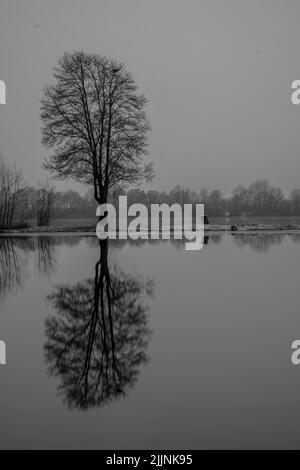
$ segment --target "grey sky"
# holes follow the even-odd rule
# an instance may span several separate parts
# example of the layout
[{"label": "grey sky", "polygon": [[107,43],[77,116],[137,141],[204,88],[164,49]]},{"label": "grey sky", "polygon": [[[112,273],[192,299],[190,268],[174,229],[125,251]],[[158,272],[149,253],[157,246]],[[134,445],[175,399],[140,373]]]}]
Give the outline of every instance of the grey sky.
[{"label": "grey sky", "polygon": [[[237,183],[247,184],[258,178],[266,177],[288,192],[295,187],[300,187],[300,108],[291,104],[291,83],[300,77],[300,4],[298,0],[0,0],[0,79],[6,80],[8,105],[0,107],[0,151],[8,160],[22,166],[29,184],[47,176],[40,166],[46,153],[41,144],[39,112],[43,87],[51,80],[52,68],[64,51],[82,50],[111,56],[125,63],[134,74],[141,90],[150,101],[148,111],[152,127],[149,159],[155,163],[156,178],[153,184],[155,188],[168,190],[179,183],[197,190],[204,186],[221,188],[227,196]],[[72,187],[69,183],[58,187]]]}]

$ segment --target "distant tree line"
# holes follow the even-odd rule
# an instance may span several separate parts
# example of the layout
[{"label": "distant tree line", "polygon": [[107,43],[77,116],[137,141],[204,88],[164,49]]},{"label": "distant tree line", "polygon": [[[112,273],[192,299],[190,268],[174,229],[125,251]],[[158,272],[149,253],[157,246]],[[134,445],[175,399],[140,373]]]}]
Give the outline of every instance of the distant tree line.
[{"label": "distant tree line", "polygon": [[36,222],[39,227],[48,226],[53,219],[65,218],[69,219],[74,218],[95,218],[97,205],[90,190],[83,196],[77,192],[72,190],[62,191],[57,191],[47,183],[43,185],[39,184],[37,187],[27,186],[22,189],[22,203],[20,207],[16,212],[15,222],[20,223],[26,221],[32,223]]},{"label": "distant tree line", "polygon": [[247,188],[239,184],[233,191],[231,197],[225,198],[220,190],[216,189],[210,191],[204,188],[197,192],[178,185],[168,193],[150,190],[146,192],[140,189],[132,190],[127,193],[129,204],[138,203],[143,203],[147,205],[166,203],[170,205],[176,203],[181,205],[201,203],[205,204],[205,212],[207,216],[214,217],[227,215],[234,216],[240,216],[244,215],[251,216],[300,216],[300,189],[294,189],[287,197],[280,188],[273,187],[267,180],[260,180],[253,183]]},{"label": "distant tree line", "polygon": [[[231,197],[225,198],[220,190],[216,189],[210,191],[204,188],[197,192],[178,185],[168,192],[164,191],[151,190],[145,191],[139,188],[127,191],[117,188],[109,195],[108,201],[118,207],[118,199],[120,195],[126,195],[128,198],[128,205],[140,203],[146,205],[149,209],[152,204],[161,204],[165,203],[169,205],[176,204],[205,204],[205,211],[207,216],[214,217],[229,215],[232,216],[300,216],[300,189],[295,189],[287,197],[280,188],[275,188],[266,180],[260,180],[251,184],[248,188],[238,185],[233,191]],[[70,190],[65,192],[55,192],[54,207],[54,211],[55,217],[83,217],[94,218],[97,205],[91,189],[83,196],[74,191]]]},{"label": "distant tree line", "polygon": [[[275,188],[266,180],[261,180],[253,183],[247,188],[239,184],[233,191],[231,197],[226,199],[220,190],[216,189],[211,191],[205,188],[197,192],[177,185],[170,192],[151,190],[133,189],[126,191],[117,187],[108,197],[108,201],[118,206],[118,196],[127,195],[129,205],[141,203],[149,208],[153,204],[161,204],[165,203],[169,205],[178,204],[204,204],[207,217],[230,216],[300,216],[300,189],[295,189],[287,197],[280,188]],[[50,225],[53,219],[87,218],[91,219],[96,217],[96,209],[98,204],[95,200],[92,187],[83,196],[74,190],[56,191],[49,183],[40,184],[36,187],[26,185],[21,171],[14,166],[9,165],[0,158],[0,229],[14,228],[30,225],[35,225],[40,227]]]}]

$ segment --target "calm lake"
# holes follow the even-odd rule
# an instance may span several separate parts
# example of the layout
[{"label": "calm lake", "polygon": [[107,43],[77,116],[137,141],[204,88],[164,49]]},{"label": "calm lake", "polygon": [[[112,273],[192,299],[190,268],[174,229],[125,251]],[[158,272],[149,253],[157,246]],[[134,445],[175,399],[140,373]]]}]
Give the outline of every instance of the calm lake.
[{"label": "calm lake", "polygon": [[95,237],[80,237],[0,238],[0,337],[7,345],[7,366],[0,367],[0,448],[16,448],[159,449],[300,448],[300,369],[291,364],[291,343],[300,338],[300,299],[299,278],[300,234],[230,235],[207,236],[202,252],[185,252],[183,243],[163,242],[117,242],[100,245]]}]

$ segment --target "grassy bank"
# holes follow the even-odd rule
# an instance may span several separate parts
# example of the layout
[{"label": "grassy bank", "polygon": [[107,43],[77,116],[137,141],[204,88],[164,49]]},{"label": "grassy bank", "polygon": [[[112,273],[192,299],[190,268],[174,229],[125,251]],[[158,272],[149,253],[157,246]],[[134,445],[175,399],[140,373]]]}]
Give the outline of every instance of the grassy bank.
[{"label": "grassy bank", "polygon": [[[67,233],[84,234],[88,233],[91,234],[96,233],[97,218],[80,218],[66,219],[54,219],[49,227],[37,227],[34,221],[29,221],[27,226],[11,228],[12,229],[0,229],[0,234],[4,235],[13,234],[58,234]],[[205,226],[205,232],[212,232],[245,233],[252,232],[300,232],[300,223],[293,223],[289,220],[285,220],[279,219],[277,223],[275,221],[269,224],[263,223],[251,223],[250,221],[247,223],[237,223],[234,225],[220,223],[218,224],[210,224]]]},{"label": "grassy bank", "polygon": [[[96,222],[82,225],[74,223],[74,220],[73,223],[57,224],[46,227],[31,227],[14,229],[0,230],[0,235],[32,234],[58,234],[62,233],[75,234],[89,234],[96,233]],[[260,232],[258,233],[267,232],[291,232],[300,233],[300,225],[288,224],[287,225],[281,224],[274,224],[270,225],[262,224],[246,224],[230,226],[231,225],[214,225],[210,224],[205,226],[205,232],[216,232],[239,233]]]}]

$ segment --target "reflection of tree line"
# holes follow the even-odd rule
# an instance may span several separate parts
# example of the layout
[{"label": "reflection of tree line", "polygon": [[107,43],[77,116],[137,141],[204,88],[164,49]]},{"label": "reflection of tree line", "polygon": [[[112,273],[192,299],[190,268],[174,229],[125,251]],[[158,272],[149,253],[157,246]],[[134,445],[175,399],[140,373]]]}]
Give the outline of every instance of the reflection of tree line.
[{"label": "reflection of tree line", "polygon": [[81,237],[74,237],[74,240],[70,237],[0,237],[0,300],[4,298],[10,291],[16,290],[22,287],[26,274],[30,257],[33,253],[36,257],[36,265],[40,275],[50,275],[55,269],[56,247],[64,244],[70,246],[79,243]]},{"label": "reflection of tree line", "polygon": [[26,264],[26,254],[27,248],[22,243],[18,243],[12,239],[4,239],[0,238],[0,300],[10,291],[21,286],[23,281],[24,271]]},{"label": "reflection of tree line", "polygon": [[[176,240],[172,238],[169,240],[161,240],[163,239],[155,240],[150,239],[146,240],[141,239],[137,240],[133,240],[129,239],[125,240],[110,240],[110,245],[117,249],[121,249],[127,246],[142,247],[146,245],[159,246],[164,244],[166,245],[170,243],[179,250],[185,250],[186,241],[184,238],[181,240]],[[216,244],[221,241],[221,235],[216,235],[209,236],[204,236],[204,245],[208,245],[209,241],[211,241]],[[97,245],[99,239],[95,238],[90,238],[90,243],[93,245]]]},{"label": "reflection of tree line", "polygon": [[[36,258],[36,267],[40,275],[49,275],[55,272],[56,258],[56,248],[63,245],[71,247],[75,246],[81,242],[84,237],[80,236],[56,236],[46,237],[43,236],[39,237],[0,237],[0,300],[10,291],[21,287],[25,278],[29,260],[29,255],[34,254]],[[247,233],[233,235],[233,242],[240,248],[248,246],[257,252],[268,252],[272,246],[281,244],[287,236],[296,243],[300,243],[300,236],[297,234],[280,234],[282,233],[256,234]],[[119,240],[115,241],[111,240],[110,245],[117,249],[121,249],[127,246],[143,246],[147,244],[153,245],[168,244],[170,241],[156,240],[141,240],[137,241],[127,240]],[[223,238],[224,234],[212,234],[209,236],[205,236],[204,244],[220,244]],[[184,250],[185,246],[185,240],[171,240],[171,243],[179,250]],[[91,246],[97,247],[99,242],[95,236],[85,238]]]},{"label": "reflection of tree line", "polygon": [[248,246],[254,251],[259,252],[268,253],[272,246],[281,245],[282,243],[287,237],[296,243],[300,243],[300,235],[291,233],[292,234],[273,233],[265,234],[267,233],[259,234],[246,234],[232,235],[234,242],[238,247],[242,249]]},{"label": "reflection of tree line", "polygon": [[[27,271],[30,256],[35,255],[35,264],[38,271],[39,275],[49,275],[55,273],[56,259],[56,249],[60,246],[74,247],[80,243],[84,237],[90,245],[97,247],[99,243],[98,239],[94,236],[87,237],[77,236],[39,236],[37,237],[0,237],[0,300],[4,298],[9,292],[22,287]],[[146,241],[118,240],[116,241],[110,241],[111,246],[121,249],[128,245],[139,246],[143,246],[147,243],[154,245],[158,245],[161,243],[168,243],[168,241],[154,240]],[[184,249],[185,244],[185,240],[171,240],[171,243],[178,249]],[[209,237],[205,237],[205,244],[208,244]],[[222,239],[215,235],[215,241]]]}]

